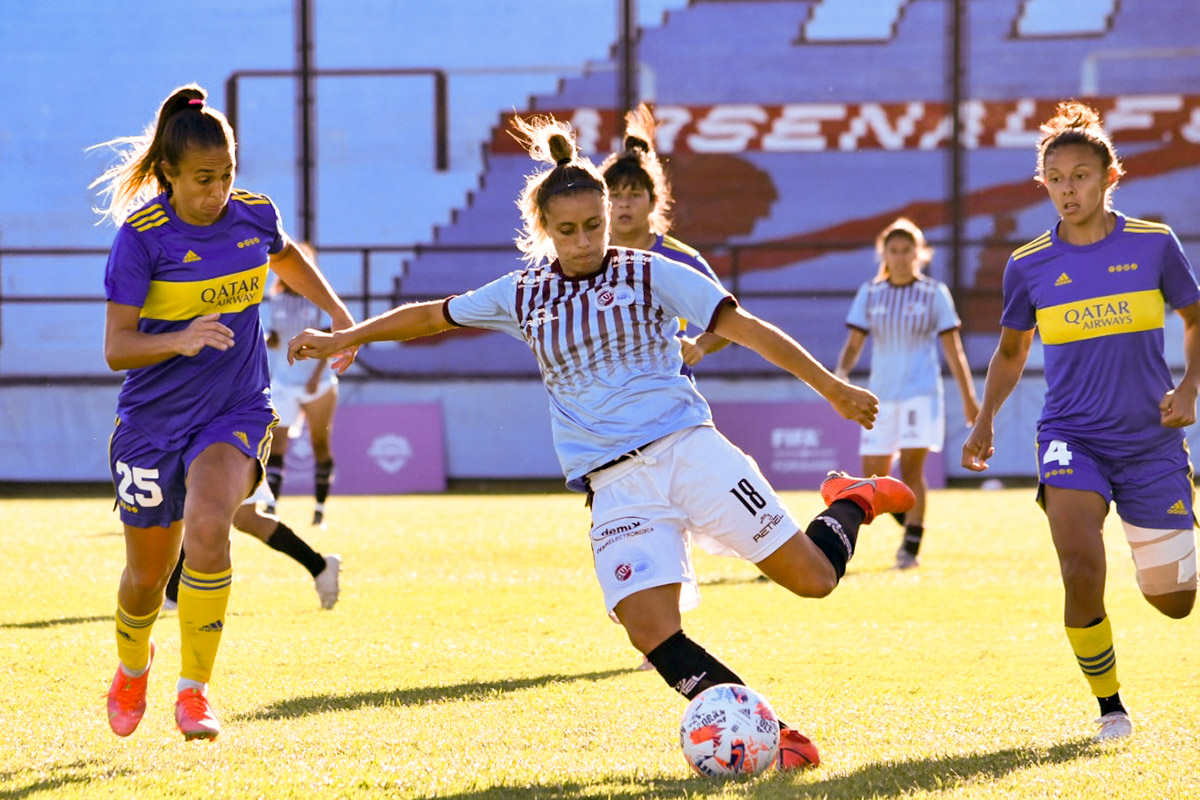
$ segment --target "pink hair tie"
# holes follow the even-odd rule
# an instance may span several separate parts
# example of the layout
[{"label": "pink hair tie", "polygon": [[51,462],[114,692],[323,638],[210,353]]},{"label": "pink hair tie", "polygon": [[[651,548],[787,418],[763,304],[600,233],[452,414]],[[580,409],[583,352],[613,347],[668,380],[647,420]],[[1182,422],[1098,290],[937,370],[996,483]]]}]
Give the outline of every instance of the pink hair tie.
[{"label": "pink hair tie", "polygon": [[194,98],[189,100],[189,105],[203,107],[204,105],[204,99],[196,99]]}]

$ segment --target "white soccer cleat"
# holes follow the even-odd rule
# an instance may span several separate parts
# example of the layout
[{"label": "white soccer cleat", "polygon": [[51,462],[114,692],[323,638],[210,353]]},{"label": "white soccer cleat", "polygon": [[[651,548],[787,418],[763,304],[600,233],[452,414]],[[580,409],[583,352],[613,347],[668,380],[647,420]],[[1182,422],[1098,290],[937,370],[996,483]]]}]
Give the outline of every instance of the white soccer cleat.
[{"label": "white soccer cleat", "polygon": [[1093,738],[1093,742],[1104,742],[1113,741],[1128,737],[1132,734],[1132,723],[1127,713],[1118,711],[1108,713],[1096,720],[1099,730]]},{"label": "white soccer cleat", "polygon": [[314,585],[323,609],[332,609],[338,600],[340,591],[339,579],[341,562],[341,557],[336,554],[325,555],[326,567],[314,578]]}]

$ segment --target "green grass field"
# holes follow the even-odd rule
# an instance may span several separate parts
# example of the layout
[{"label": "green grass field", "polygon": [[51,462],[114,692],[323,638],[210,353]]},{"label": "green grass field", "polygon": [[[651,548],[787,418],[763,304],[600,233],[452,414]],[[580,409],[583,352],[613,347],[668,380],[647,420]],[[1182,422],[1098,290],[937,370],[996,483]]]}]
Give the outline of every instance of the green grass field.
[{"label": "green grass field", "polygon": [[[803,600],[755,579],[757,572],[744,562],[696,555],[704,603],[684,617],[687,631],[769,697],[780,715],[816,740],[825,762],[818,770],[719,783],[691,775],[678,750],[677,724],[686,703],[654,674],[632,670],[640,659],[605,615],[592,572],[581,497],[562,493],[332,498],[327,532],[294,526],[320,549],[345,557],[342,600],[332,612],[321,612],[307,572],[247,535],[234,533],[235,585],[211,695],[225,731],[215,743],[184,743],[171,717],[179,640],[175,616],[167,612],[155,628],[158,650],[144,723],[128,740],[113,736],[105,723],[104,694],[116,663],[112,616],[124,547],[110,502],[102,497],[0,500],[1,539],[9,576],[0,610],[5,695],[0,702],[0,798],[366,798],[370,797],[553,798],[1200,798],[1200,640],[1195,619],[1170,622],[1141,600],[1118,523],[1109,519],[1109,599],[1125,699],[1134,716],[1135,737],[1114,747],[1089,744],[1097,709],[1065,641],[1057,564],[1031,488],[1002,491],[948,490],[932,495],[922,567],[909,573],[888,571],[901,529],[887,518],[866,529],[845,581],[827,600]],[[803,521],[819,509],[816,493],[793,493],[787,499]],[[306,520],[310,500],[288,498],[280,505],[284,520]]]}]

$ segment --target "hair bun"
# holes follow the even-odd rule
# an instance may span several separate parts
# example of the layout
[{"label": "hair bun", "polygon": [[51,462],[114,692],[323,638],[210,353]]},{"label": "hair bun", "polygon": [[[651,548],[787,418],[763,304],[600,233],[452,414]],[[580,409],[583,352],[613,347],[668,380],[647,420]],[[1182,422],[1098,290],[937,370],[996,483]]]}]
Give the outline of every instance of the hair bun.
[{"label": "hair bun", "polygon": [[568,164],[573,160],[573,156],[565,156],[560,158],[556,162],[556,166],[564,166]]},{"label": "hair bun", "polygon": [[651,152],[651,147],[647,141],[637,136],[631,135],[626,135],[624,142],[624,148],[631,151],[636,150],[645,153]]}]

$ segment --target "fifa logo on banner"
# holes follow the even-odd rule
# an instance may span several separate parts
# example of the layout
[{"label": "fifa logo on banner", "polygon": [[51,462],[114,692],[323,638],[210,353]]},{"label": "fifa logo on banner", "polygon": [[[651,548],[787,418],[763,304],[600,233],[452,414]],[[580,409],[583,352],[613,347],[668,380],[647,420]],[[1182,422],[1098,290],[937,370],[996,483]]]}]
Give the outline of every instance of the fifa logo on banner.
[{"label": "fifa logo on banner", "polygon": [[400,471],[414,455],[414,451],[407,438],[393,433],[388,433],[373,439],[366,453],[381,469],[390,474],[394,474]]}]

